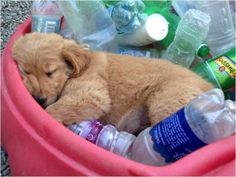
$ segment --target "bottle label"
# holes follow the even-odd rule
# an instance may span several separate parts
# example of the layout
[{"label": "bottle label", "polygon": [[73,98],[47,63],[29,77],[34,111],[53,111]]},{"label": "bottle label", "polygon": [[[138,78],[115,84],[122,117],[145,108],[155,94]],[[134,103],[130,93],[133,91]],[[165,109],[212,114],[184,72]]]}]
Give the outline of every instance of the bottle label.
[{"label": "bottle label", "polygon": [[119,49],[119,53],[122,55],[127,55],[141,57],[151,57],[151,52],[147,50],[140,50],[132,48],[130,48],[120,47]]},{"label": "bottle label", "polygon": [[31,31],[42,32],[47,33],[56,32],[54,33],[59,33],[60,29],[60,25],[61,19],[60,17],[48,16],[42,16],[34,15],[32,18],[32,27]]},{"label": "bottle label", "polygon": [[103,126],[99,121],[95,120],[91,121],[91,129],[87,136],[86,135],[86,140],[90,141],[90,142],[95,144],[97,139],[98,135],[102,129],[103,127]]},{"label": "bottle label", "polygon": [[192,152],[197,149],[198,149],[202,147],[206,144],[199,139],[193,132],[187,122],[184,111],[184,107],[178,111],[156,125],[149,132],[152,138],[153,143],[153,149],[157,152],[163,157],[164,157],[167,163],[176,161],[177,160]]},{"label": "bottle label", "polygon": [[224,91],[231,88],[235,85],[236,69],[236,62],[235,53],[233,54],[234,51],[232,51],[232,56],[231,54],[231,50],[228,54],[228,55],[221,56],[215,59],[211,60],[207,62],[209,67],[214,74],[219,84]]}]

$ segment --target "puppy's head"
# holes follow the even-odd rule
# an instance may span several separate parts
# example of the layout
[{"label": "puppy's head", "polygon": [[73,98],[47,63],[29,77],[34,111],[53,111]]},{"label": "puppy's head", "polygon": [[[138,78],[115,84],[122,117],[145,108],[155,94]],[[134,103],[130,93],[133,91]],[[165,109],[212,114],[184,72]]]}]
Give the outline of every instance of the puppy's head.
[{"label": "puppy's head", "polygon": [[39,104],[45,107],[55,102],[60,95],[65,85],[67,80],[74,77],[78,77],[86,68],[89,63],[89,53],[81,48],[75,41],[63,39],[60,35],[55,34],[51,33],[50,34],[36,33],[29,33],[24,36],[19,38],[14,44],[12,54],[13,52],[13,57],[16,61],[18,65],[22,78],[26,87],[31,94],[36,100]]}]

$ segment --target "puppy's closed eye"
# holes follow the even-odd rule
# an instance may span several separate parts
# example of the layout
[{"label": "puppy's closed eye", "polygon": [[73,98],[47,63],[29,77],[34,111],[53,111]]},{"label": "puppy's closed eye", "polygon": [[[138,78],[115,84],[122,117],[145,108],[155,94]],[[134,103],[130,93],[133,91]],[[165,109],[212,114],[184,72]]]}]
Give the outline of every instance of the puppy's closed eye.
[{"label": "puppy's closed eye", "polygon": [[51,78],[53,74],[58,70],[56,69],[52,70],[50,70],[46,72],[46,75],[50,78]]},{"label": "puppy's closed eye", "polygon": [[57,72],[58,68],[58,66],[53,64],[48,64],[44,67],[44,71],[48,78],[52,78],[53,74]]}]

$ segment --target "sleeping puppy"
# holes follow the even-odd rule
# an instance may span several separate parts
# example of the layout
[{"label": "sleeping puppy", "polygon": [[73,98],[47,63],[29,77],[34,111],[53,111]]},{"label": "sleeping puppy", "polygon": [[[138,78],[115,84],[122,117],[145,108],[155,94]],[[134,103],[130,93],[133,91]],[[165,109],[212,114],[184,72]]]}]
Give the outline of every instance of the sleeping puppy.
[{"label": "sleeping puppy", "polygon": [[60,35],[54,34],[30,33],[18,39],[15,43],[13,49],[13,56],[18,64],[25,85],[37,102],[45,108],[47,112],[60,122],[66,125],[88,119],[95,118],[106,124],[110,124],[114,125],[120,130],[126,131],[134,133],[147,126],[154,125],[187,104],[191,99],[204,92],[214,87],[189,70],[165,60],[160,60],[134,57],[101,52],[94,52],[84,49],[73,40],[63,39]]}]

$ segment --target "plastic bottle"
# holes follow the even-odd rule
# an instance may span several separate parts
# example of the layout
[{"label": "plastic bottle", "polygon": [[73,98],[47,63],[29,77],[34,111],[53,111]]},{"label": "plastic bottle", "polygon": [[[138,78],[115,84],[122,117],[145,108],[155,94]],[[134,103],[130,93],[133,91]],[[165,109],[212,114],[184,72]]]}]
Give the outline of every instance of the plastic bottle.
[{"label": "plastic bottle", "polygon": [[172,1],[170,0],[154,0],[156,1],[146,0],[148,1],[143,1],[146,7],[144,11],[145,14],[146,12],[149,16],[153,14],[157,13],[161,15],[167,20],[168,24],[168,33],[166,37],[158,42],[158,44],[162,44],[160,45],[165,49],[169,46],[174,39],[175,35],[175,32],[177,28],[180,18],[177,14],[172,6]]},{"label": "plastic bottle", "polygon": [[146,19],[145,24],[141,26],[136,30],[132,33],[117,35],[117,40],[120,45],[137,46],[144,46],[150,44],[154,42],[159,41],[165,38],[168,33],[168,23],[164,17],[162,15],[158,14],[152,14]]},{"label": "plastic bottle", "polygon": [[159,123],[152,127],[150,127],[141,132],[136,139],[133,145],[130,158],[136,161],[151,165],[161,166],[175,161],[200,148],[206,145],[229,136],[235,133],[235,103],[230,100],[224,100],[223,92],[219,89],[212,89],[195,98],[186,106]]},{"label": "plastic bottle", "polygon": [[207,80],[212,83],[215,87],[217,87],[221,89],[226,93],[228,90],[232,90],[233,87],[235,87],[236,67],[236,51],[235,47],[233,48],[227,52],[216,57],[214,57],[206,61],[204,61],[192,68],[192,70],[203,78]]},{"label": "plastic bottle", "polygon": [[34,1],[32,5],[32,22],[31,31],[34,32],[39,32],[48,33],[52,32],[59,33],[60,29],[61,22],[62,16],[61,12],[56,2],[51,0],[41,0],[37,1]]},{"label": "plastic bottle", "polygon": [[232,48],[235,44],[235,29],[234,27],[232,15],[229,3],[229,0],[217,1],[206,1],[198,0],[196,1],[192,1],[196,3],[195,4],[196,9],[200,10],[205,13],[209,15],[211,18],[211,22],[208,35],[207,36],[205,42],[207,43],[211,50],[212,55],[215,56],[219,55],[226,52]]},{"label": "plastic bottle", "polygon": [[110,16],[102,1],[98,0],[81,1],[73,0],[69,0],[67,1],[57,1],[61,10],[63,13],[67,23],[69,27],[75,35],[75,40],[80,43],[88,44],[92,50],[101,50],[113,52],[117,52],[117,46],[114,40],[117,33],[115,25]]},{"label": "plastic bottle", "polygon": [[163,57],[173,62],[174,63],[181,65],[187,68],[189,68],[195,57],[195,52],[200,45],[203,42],[207,35],[209,28],[210,21],[210,17],[206,14],[198,10],[192,9],[191,9],[185,13],[178,25],[178,26],[174,40],[167,49]]},{"label": "plastic bottle", "polygon": [[81,123],[77,124],[73,124],[68,126],[69,129],[83,138],[105,149],[116,154],[126,157],[129,153],[131,149],[133,143],[136,137],[133,135],[124,131],[118,132],[115,127],[111,125],[107,125],[103,126],[99,121],[95,120],[90,120],[86,121],[82,121]]},{"label": "plastic bottle", "polygon": [[116,26],[116,28],[119,34],[128,33],[130,33],[134,31],[144,23],[147,17],[147,14],[143,13],[145,6],[142,0],[121,0],[113,6],[108,8],[109,13]]},{"label": "plastic bottle", "polygon": [[63,18],[60,32],[58,33],[62,36],[64,37],[62,38],[71,39],[75,39],[75,35],[68,25],[68,24],[65,18]]},{"label": "plastic bottle", "polygon": [[236,2],[234,1],[229,1],[231,12],[232,19],[233,21],[234,27],[236,30]]}]

